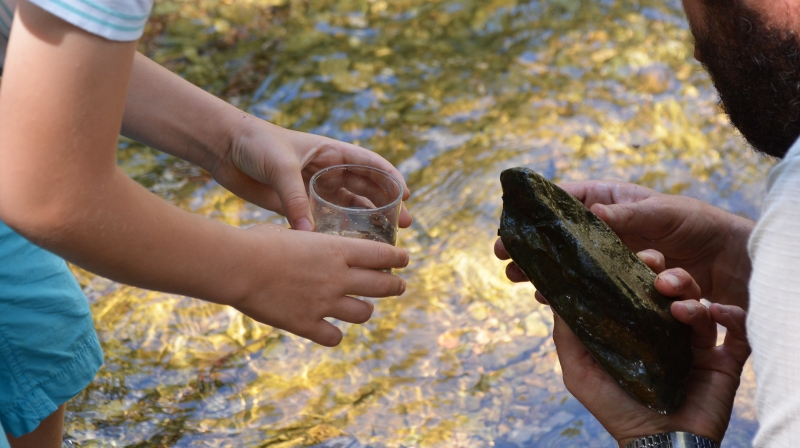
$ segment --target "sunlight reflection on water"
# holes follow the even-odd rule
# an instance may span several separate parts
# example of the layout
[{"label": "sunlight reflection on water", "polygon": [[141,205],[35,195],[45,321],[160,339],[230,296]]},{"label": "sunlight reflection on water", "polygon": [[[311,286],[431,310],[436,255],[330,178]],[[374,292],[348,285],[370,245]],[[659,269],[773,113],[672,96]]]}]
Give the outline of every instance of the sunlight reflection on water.
[{"label": "sunlight reflection on water", "polygon": [[[457,446],[537,447],[542,446],[615,446],[603,429],[563,387],[551,337],[552,314],[534,300],[532,286],[509,284],[492,252],[501,207],[499,172],[509,167],[525,165],[557,181],[610,178],[636,182],[666,192],[690,195],[751,218],[757,217],[769,162],[750,154],[715,105],[715,95],[699,65],[692,60],[691,39],[677,1],[438,1],[406,0],[393,2],[353,1],[278,4],[260,42],[277,42],[269,53],[231,53],[257,66],[266,57],[270,70],[227,99],[283,126],[327,135],[372,148],[400,167],[413,194],[408,206],[416,220],[410,229],[400,232],[398,244],[412,252],[412,263],[400,273],[409,283],[404,297],[378,300],[373,319],[362,327],[339,323],[346,336],[339,348],[327,349],[254,322],[232,310],[180,297],[138,290],[77,272],[91,302],[107,361],[97,380],[70,406],[67,433],[82,446],[306,446],[332,439],[344,447]],[[188,210],[239,226],[284,221],[225,192],[199,170],[136,145],[122,143],[120,165],[150,189]],[[746,447],[755,430],[753,373],[748,365],[725,446]],[[163,40],[164,53],[153,53],[169,64],[168,49],[183,42]],[[196,11],[178,1],[178,8],[191,18]]]}]

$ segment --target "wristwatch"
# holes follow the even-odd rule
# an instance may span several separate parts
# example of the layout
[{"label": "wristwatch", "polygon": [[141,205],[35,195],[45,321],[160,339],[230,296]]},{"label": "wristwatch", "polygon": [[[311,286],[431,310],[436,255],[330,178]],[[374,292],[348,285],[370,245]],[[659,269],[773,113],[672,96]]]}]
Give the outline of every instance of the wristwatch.
[{"label": "wristwatch", "polygon": [[660,434],[643,437],[628,443],[624,448],[718,448],[717,443],[705,437],[699,436],[686,432],[672,432],[668,433]]}]

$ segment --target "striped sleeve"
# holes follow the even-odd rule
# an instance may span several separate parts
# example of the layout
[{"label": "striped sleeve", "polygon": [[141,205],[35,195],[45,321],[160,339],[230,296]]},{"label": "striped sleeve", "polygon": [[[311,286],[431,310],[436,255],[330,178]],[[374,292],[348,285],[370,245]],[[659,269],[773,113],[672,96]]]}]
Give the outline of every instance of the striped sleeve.
[{"label": "striped sleeve", "polygon": [[5,59],[6,51],[12,23],[17,4],[17,0],[0,0],[0,74],[1,74]]},{"label": "striped sleeve", "polygon": [[131,41],[139,39],[142,34],[153,5],[153,0],[27,0],[56,16],[78,27],[107,39],[117,41]]},{"label": "striped sleeve", "polygon": [[14,14],[14,10],[16,6],[16,2],[11,3],[7,0],[0,0],[0,38],[2,38],[4,42],[7,42],[9,35]]}]

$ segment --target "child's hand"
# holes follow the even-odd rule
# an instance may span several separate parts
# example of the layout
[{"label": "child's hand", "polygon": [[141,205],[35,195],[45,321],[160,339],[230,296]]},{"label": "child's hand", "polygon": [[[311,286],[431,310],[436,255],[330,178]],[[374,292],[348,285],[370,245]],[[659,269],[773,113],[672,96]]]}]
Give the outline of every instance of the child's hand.
[{"label": "child's hand", "polygon": [[244,281],[232,281],[232,288],[236,288],[239,299],[229,304],[256,320],[288,331],[326,346],[336,346],[342,339],[342,332],[323,318],[333,318],[352,323],[363,323],[369,319],[373,310],[372,303],[349,296],[383,297],[401,295],[406,289],[405,281],[398,276],[374,269],[401,268],[408,264],[409,257],[406,251],[384,243],[308,232],[301,232],[270,225],[252,227],[245,231],[245,237],[249,239],[244,245],[253,248],[241,256],[250,258],[248,265],[253,267],[236,278]]},{"label": "child's hand", "polygon": [[[125,108],[122,130],[123,135],[193,163],[209,171],[217,182],[243,199],[286,216],[293,229],[314,230],[306,188],[311,175],[328,166],[343,164],[357,164],[371,166],[389,172],[404,184],[403,200],[407,200],[410,194],[401,174],[386,160],[377,154],[361,147],[309,133],[292,131],[269,123],[246,113],[190,83],[138,53],[135,58]],[[409,227],[412,217],[403,207],[399,221],[400,227]]]},{"label": "child's hand", "polygon": [[[307,189],[309,179],[316,172],[329,166],[343,164],[355,164],[366,165],[381,169],[391,174],[404,184],[404,201],[409,197],[410,193],[401,174],[387,161],[376,153],[354,145],[312,134],[288,130],[241,112],[240,122],[233,128],[230,147],[210,170],[214,178],[223,186],[244,199],[262,207],[278,212],[287,217],[293,229],[313,231],[314,226],[310,211]],[[405,228],[411,224],[411,217],[404,205],[400,217],[399,226]]]}]

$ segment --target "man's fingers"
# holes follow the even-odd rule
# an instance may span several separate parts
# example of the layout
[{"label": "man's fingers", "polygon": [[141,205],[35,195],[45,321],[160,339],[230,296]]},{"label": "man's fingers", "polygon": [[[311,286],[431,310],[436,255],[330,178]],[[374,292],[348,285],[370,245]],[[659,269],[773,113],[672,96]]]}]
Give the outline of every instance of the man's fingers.
[{"label": "man's fingers", "polygon": [[559,186],[571,195],[588,207],[595,203],[601,203],[606,204],[615,202],[613,195],[612,184],[600,181],[579,181],[577,182],[568,182],[560,183]]},{"label": "man's fingers", "polygon": [[333,318],[346,322],[357,324],[361,324],[369,320],[374,309],[372,302],[351,297],[345,296],[336,301],[332,308],[327,312],[327,316]]},{"label": "man's fingers", "polygon": [[583,203],[587,208],[597,203],[604,204],[620,204],[640,201],[650,197],[663,195],[661,193],[646,187],[619,181],[607,180],[602,181],[581,181],[560,183],[559,186]]},{"label": "man's fingers", "polygon": [[409,264],[409,254],[404,250],[385,243],[358,239],[341,237],[339,242],[345,255],[345,260],[349,266],[372,269],[404,268]]},{"label": "man's fingers", "polygon": [[402,295],[405,291],[406,287],[405,281],[399,276],[383,272],[369,269],[352,268],[348,270],[345,281],[345,292],[350,295],[370,297],[386,297]]},{"label": "man's fingers", "polygon": [[727,329],[726,334],[723,344],[724,349],[733,356],[736,361],[742,364],[746,361],[751,352],[746,333],[746,312],[740,308],[735,306],[728,306],[717,304],[711,304],[710,311],[714,320]]},{"label": "man's fingers", "polygon": [[641,215],[636,204],[611,204],[607,205],[598,203],[591,206],[590,210],[602,220],[619,235],[626,235],[632,233],[637,234],[641,233],[643,224],[645,219],[652,219],[648,216],[646,217]]},{"label": "man's fingers", "polygon": [[687,301],[675,302],[671,305],[671,311],[674,317],[679,321],[691,327],[691,342],[693,347],[698,348],[710,348],[716,346],[717,334],[717,330],[716,323],[712,317],[710,310],[697,300],[688,300]]},{"label": "man's fingers", "polygon": [[661,252],[651,249],[641,251],[636,254],[646,265],[656,273],[660,273],[666,269],[666,261],[664,256]]},{"label": "man's fingers", "polygon": [[[509,280],[516,283],[529,281],[528,279],[522,270],[513,262],[512,262],[506,266],[506,275]],[[495,243],[494,248],[495,255],[501,260],[507,260],[511,258],[503,246],[502,240],[498,238]]]},{"label": "man's fingers", "polygon": [[655,287],[660,293],[668,297],[674,298],[678,300],[699,300],[702,296],[700,287],[686,270],[679,268],[674,268],[661,272],[655,280]]},{"label": "man's fingers", "polygon": [[661,207],[657,199],[652,198],[637,202],[620,204],[602,204],[598,203],[591,205],[590,210],[602,220],[616,233],[621,236],[634,235],[652,239],[662,236],[664,229],[674,224],[671,220],[672,216]]},{"label": "man's fingers", "polygon": [[500,238],[498,238],[495,243],[494,248],[494,252],[497,257],[501,260],[506,260],[510,258],[510,256],[506,250]]},{"label": "man's fingers", "polygon": [[535,294],[535,299],[540,303],[544,305],[548,305],[549,307],[549,304],[544,296],[538,291],[536,291]]},{"label": "man's fingers", "polygon": [[509,280],[516,283],[525,282],[529,280],[524,273],[516,264],[512,262],[507,265],[506,270],[506,275]]}]

